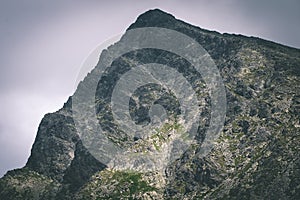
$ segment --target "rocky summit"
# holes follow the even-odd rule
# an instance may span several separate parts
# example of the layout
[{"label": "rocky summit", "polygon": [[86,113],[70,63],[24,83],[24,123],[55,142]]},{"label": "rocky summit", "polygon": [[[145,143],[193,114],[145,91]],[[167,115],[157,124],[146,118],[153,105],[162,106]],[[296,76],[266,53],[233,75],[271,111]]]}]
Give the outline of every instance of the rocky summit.
[{"label": "rocky summit", "polygon": [[[156,8],[140,15],[134,23],[129,27],[121,40],[102,52],[99,63],[85,78],[79,85],[74,95],[70,97],[61,109],[54,113],[46,114],[39,125],[38,132],[27,163],[23,168],[10,171],[0,180],[0,199],[6,200],[57,199],[273,199],[300,199],[300,50],[257,38],[205,30],[186,23]],[[218,70],[224,84],[226,103],[226,116],[218,137],[211,141],[214,145],[204,157],[202,152],[203,144],[208,136],[206,132],[210,126],[212,106],[211,92],[203,76],[197,71],[189,61],[172,52],[157,48],[137,48],[114,59],[109,68],[104,70],[96,88],[94,100],[97,123],[101,125],[102,132],[115,147],[125,149],[125,157],[115,158],[114,162],[105,162],[97,157],[92,148],[84,143],[81,131],[73,118],[76,113],[84,120],[85,116],[73,109],[77,94],[82,89],[91,87],[90,83],[95,77],[94,72],[101,70],[104,56],[121,47],[121,41],[126,40],[126,34],[132,30],[148,27],[157,27],[175,31],[191,38],[202,46],[210,56]],[[123,130],[115,119],[111,104],[114,88],[118,86],[121,77],[135,67],[155,62],[161,66],[170,66],[185,77],[199,100],[199,126],[193,143],[183,146],[180,142],[176,146],[174,141],[185,141],[187,133],[183,131],[182,121],[177,117],[181,115],[180,102],[173,91],[158,84],[146,84],[134,90],[129,101],[129,114],[136,125],[147,125],[153,122],[151,114],[163,110],[159,115],[164,116],[157,127],[151,133],[143,135],[134,135]],[[185,150],[173,160],[166,159],[167,153],[176,147]],[[135,159],[134,154],[146,156],[142,158],[153,158],[155,167],[145,166],[142,160]],[[83,126],[87,130],[93,130],[93,125]],[[180,88],[181,84],[177,83],[176,88]],[[179,46],[183,49],[189,47]],[[81,106],[85,106],[86,101]]]}]

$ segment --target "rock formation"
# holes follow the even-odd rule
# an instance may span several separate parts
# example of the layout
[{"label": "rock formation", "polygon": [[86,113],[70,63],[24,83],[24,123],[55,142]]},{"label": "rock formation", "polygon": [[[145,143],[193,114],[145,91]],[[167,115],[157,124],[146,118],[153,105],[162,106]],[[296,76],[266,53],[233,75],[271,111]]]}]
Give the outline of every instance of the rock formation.
[{"label": "rock formation", "polygon": [[[300,63],[300,50],[257,38],[230,34],[223,34],[202,29],[179,20],[161,10],[155,9],[140,15],[127,31],[145,27],[159,27],[173,30],[184,34],[198,42],[209,54],[220,72],[226,91],[227,109],[224,127],[213,148],[205,157],[200,156],[202,142],[205,138],[205,131],[209,124],[211,107],[209,93],[201,76],[192,70],[190,63],[174,54],[157,49],[140,49],[130,52],[115,60],[100,82],[96,92],[96,112],[100,123],[105,129],[110,140],[119,145],[128,147],[128,152],[162,152],[164,148],[168,148],[168,138],[181,129],[176,120],[176,114],[180,113],[176,97],[170,92],[156,85],[147,85],[138,89],[133,95],[130,101],[130,114],[137,124],[149,123],[149,106],[155,99],[157,104],[164,106],[166,113],[171,119],[153,134],[148,137],[129,137],[126,133],[119,130],[114,120],[109,106],[112,90],[119,76],[123,74],[136,63],[159,63],[163,65],[171,65],[187,77],[198,96],[202,99],[201,122],[196,138],[198,142],[189,146],[179,158],[170,163],[162,170],[144,172],[134,168],[111,167],[97,160],[86,147],[79,136],[72,115],[72,96],[59,111],[45,115],[40,124],[30,157],[25,167],[10,171],[0,180],[0,199],[10,200],[23,199],[219,199],[300,199],[300,193]],[[77,87],[89,87],[88,82],[93,77],[90,73]]]}]

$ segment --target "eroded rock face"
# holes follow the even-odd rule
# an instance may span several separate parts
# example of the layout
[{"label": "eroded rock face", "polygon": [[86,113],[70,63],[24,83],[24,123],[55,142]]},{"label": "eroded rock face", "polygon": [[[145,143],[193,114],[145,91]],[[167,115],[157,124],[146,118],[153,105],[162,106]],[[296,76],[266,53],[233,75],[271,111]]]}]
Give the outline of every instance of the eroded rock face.
[{"label": "eroded rock face", "polygon": [[[300,98],[299,78],[300,72],[300,50],[284,46],[256,38],[225,34],[204,30],[176,19],[172,16],[159,10],[151,10],[139,16],[136,22],[130,26],[128,30],[143,27],[158,27],[171,29],[183,33],[196,40],[211,56],[219,70],[226,88],[227,108],[225,126],[212,151],[205,158],[201,157],[201,144],[205,137],[205,131],[209,124],[210,114],[210,97],[201,75],[191,69],[190,63],[169,52],[147,49],[133,51],[117,59],[106,73],[96,92],[96,110],[100,124],[106,128],[106,133],[115,144],[127,146],[129,153],[142,153],[161,152],[168,147],[170,140],[181,127],[176,125],[176,114],[180,113],[176,99],[172,93],[156,85],[146,85],[135,92],[130,101],[130,115],[138,124],[149,123],[149,110],[153,102],[163,106],[169,119],[168,124],[149,137],[136,136],[131,138],[125,133],[120,131],[113,120],[109,104],[113,87],[120,76],[137,63],[158,63],[172,66],[183,74],[189,80],[199,99],[202,99],[201,122],[197,137],[197,143],[190,146],[180,158],[168,164],[165,169],[149,172],[136,171],[134,165],[126,161],[127,165],[107,166],[95,159],[82,143],[76,131],[71,108],[71,97],[60,111],[45,115],[40,125],[31,155],[24,169],[8,172],[0,181],[0,199],[123,199],[226,199],[298,199],[300,195],[300,135],[300,124],[299,120]],[[87,87],[92,76],[88,75],[79,87]],[[36,183],[40,183],[38,189]]]},{"label": "eroded rock face", "polygon": [[78,139],[74,125],[73,120],[71,116],[67,116],[60,112],[45,115],[39,127],[35,143],[33,144],[31,155],[26,165],[29,168],[33,170],[49,177],[58,181],[62,181],[65,171],[69,167],[71,163],[74,158],[75,146]]}]

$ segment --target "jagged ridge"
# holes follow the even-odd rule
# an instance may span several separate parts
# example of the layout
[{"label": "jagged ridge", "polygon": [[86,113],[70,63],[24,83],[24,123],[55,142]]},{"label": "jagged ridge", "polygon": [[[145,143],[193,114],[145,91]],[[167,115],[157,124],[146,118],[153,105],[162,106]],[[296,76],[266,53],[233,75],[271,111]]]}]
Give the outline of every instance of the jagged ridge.
[{"label": "jagged ridge", "polygon": [[[160,27],[175,30],[185,34],[199,42],[208,52],[214,60],[221,73],[227,91],[228,108],[225,128],[214,149],[204,160],[197,153],[202,146],[193,146],[179,159],[168,167],[163,178],[159,171],[151,174],[138,174],[126,171],[115,171],[108,169],[98,161],[85,149],[77,135],[72,116],[71,97],[62,109],[54,113],[45,115],[39,127],[38,133],[29,159],[25,168],[8,172],[0,181],[0,199],[81,199],[114,198],[117,193],[119,197],[145,199],[152,197],[155,199],[168,198],[176,199],[187,198],[232,199],[297,199],[300,195],[300,154],[299,126],[300,100],[299,88],[300,62],[300,50],[277,44],[257,38],[226,34],[209,31],[187,24],[160,10],[156,9],[148,11],[137,18],[136,22],[130,26],[127,30],[142,27]],[[146,59],[161,62],[156,51],[145,51],[126,57],[135,60],[140,60],[144,58],[139,53],[143,53]],[[121,59],[113,64],[121,69],[125,61]],[[106,192],[104,188],[112,187],[117,182],[119,187]],[[132,185],[127,186],[130,182],[138,184],[137,189]],[[80,83],[84,86],[85,82]]]}]

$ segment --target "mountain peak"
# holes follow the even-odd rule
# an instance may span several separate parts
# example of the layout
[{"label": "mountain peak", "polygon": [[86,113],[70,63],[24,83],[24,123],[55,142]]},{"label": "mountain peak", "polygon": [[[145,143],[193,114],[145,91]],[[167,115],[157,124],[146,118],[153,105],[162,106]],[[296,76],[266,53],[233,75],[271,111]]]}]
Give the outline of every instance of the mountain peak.
[{"label": "mountain peak", "polygon": [[[299,102],[300,50],[287,47],[263,40],[208,31],[176,19],[170,14],[158,9],[154,9],[141,14],[129,29],[144,27],[158,27],[171,29],[186,35],[198,42],[209,53],[204,56],[195,52],[195,60],[206,59],[210,56],[218,68],[226,90],[226,121],[220,137],[214,141],[210,140],[215,146],[207,156],[203,157],[204,140],[207,136],[206,130],[210,130],[210,120],[213,116],[212,105],[214,101],[211,96],[213,92],[202,76],[188,60],[174,52],[161,49],[136,47],[133,51],[125,53],[115,59],[111,65],[106,65],[106,59],[101,59],[95,69],[88,74],[78,87],[75,93],[59,111],[45,115],[39,126],[37,136],[32,148],[30,158],[24,168],[8,172],[0,181],[0,199],[41,199],[45,200],[60,199],[175,199],[242,199],[299,199],[300,171],[299,131]],[[195,141],[184,143],[190,134],[185,127],[184,121],[196,126],[195,120],[180,116],[182,112],[181,99],[187,103],[192,96],[184,92],[180,97],[187,84],[192,95],[197,97],[195,101],[199,119]],[[88,137],[93,136],[100,128],[104,131],[102,136],[96,138],[90,142],[101,145],[92,147],[100,150],[99,155],[110,158],[104,153],[121,147],[126,151],[117,153],[107,165],[96,158],[91,148],[82,139],[82,130],[88,130]],[[120,92],[122,99],[130,99],[128,106],[124,104],[125,110],[118,108],[116,113],[129,112],[130,116],[120,124],[115,118],[112,105],[119,103],[112,100],[117,87],[125,84],[130,90]],[[152,78],[145,80],[139,75],[148,73],[151,77],[159,73],[144,70],[143,66],[154,63],[161,65],[162,84],[152,83]],[[162,124],[153,129],[146,130],[142,136],[130,135],[135,128],[122,130],[124,124],[131,120],[130,124],[142,126],[137,132],[145,128],[148,123],[162,120]],[[103,58],[110,53],[123,52],[124,43],[119,41],[103,52]],[[164,159],[178,154],[176,149],[182,149],[188,147],[175,161],[168,162]],[[116,144],[117,148],[106,145],[102,145],[101,141]],[[83,91],[95,86],[97,91],[91,93]],[[84,95],[83,101],[78,103],[78,95]],[[164,113],[154,112],[154,108],[167,111]],[[89,120],[89,112],[97,115]],[[151,166],[151,171],[141,170],[145,167]],[[176,71],[175,77],[166,73]],[[190,46],[177,46],[183,50]],[[143,160],[151,160],[151,164],[146,164]],[[92,94],[91,98],[86,98],[85,94]],[[152,171],[154,163],[158,168]],[[77,110],[78,105],[85,109]],[[187,107],[189,111],[195,107]],[[215,99],[218,104],[221,99]],[[172,87],[168,88],[173,83],[174,91]]]},{"label": "mountain peak", "polygon": [[128,30],[131,29],[143,27],[156,27],[173,24],[176,23],[176,20],[174,16],[170,14],[159,9],[151,9],[140,15],[137,19],[128,29]]},{"label": "mountain peak", "polygon": [[151,9],[140,15],[149,15],[158,14],[162,15],[171,16],[173,17],[174,16],[160,9],[156,8],[155,9]]},{"label": "mountain peak", "polygon": [[160,17],[165,18],[171,18],[175,19],[176,18],[172,15],[162,10],[158,9],[150,9],[139,16],[138,19],[140,18],[141,19],[145,19],[149,18],[148,19]]}]

